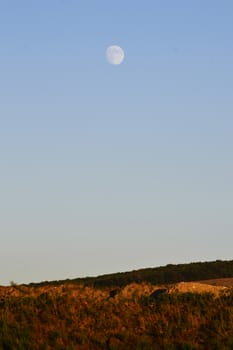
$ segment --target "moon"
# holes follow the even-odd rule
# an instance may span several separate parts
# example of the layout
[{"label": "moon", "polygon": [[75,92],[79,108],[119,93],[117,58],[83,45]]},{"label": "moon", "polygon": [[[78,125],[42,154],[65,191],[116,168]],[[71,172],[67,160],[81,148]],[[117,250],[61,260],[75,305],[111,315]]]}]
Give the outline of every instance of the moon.
[{"label": "moon", "polygon": [[119,65],[124,61],[124,57],[125,57],[124,51],[120,46],[114,45],[109,47],[108,47],[106,51],[106,55],[107,61],[111,64],[115,65]]}]

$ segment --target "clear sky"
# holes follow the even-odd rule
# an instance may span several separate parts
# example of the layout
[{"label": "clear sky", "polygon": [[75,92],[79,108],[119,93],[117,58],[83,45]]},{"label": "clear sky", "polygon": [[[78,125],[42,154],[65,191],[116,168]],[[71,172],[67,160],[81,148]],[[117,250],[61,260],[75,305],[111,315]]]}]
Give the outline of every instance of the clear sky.
[{"label": "clear sky", "polygon": [[[27,282],[71,278],[177,263],[233,258],[233,165],[232,161],[233,141],[233,2],[229,0],[175,0],[117,0],[39,0],[1,0],[0,5],[0,250],[0,284]],[[105,53],[107,47],[116,44],[125,50],[125,61],[119,66],[110,65],[106,60]]]}]

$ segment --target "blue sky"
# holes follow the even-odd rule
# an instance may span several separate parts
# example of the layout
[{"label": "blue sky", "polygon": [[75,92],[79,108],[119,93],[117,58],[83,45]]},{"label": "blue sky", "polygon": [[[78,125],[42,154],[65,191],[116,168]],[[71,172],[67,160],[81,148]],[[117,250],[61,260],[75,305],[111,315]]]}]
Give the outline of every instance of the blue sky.
[{"label": "blue sky", "polygon": [[[60,279],[101,274],[167,264],[232,258],[233,237],[232,233],[233,187],[232,183],[233,119],[232,97],[233,93],[233,25],[232,21],[233,5],[231,1],[107,1],[41,0],[36,2],[11,0],[0,3],[0,232],[1,236],[0,255],[0,284]],[[108,64],[105,57],[107,46],[118,44],[125,50],[125,61],[119,67]]]}]

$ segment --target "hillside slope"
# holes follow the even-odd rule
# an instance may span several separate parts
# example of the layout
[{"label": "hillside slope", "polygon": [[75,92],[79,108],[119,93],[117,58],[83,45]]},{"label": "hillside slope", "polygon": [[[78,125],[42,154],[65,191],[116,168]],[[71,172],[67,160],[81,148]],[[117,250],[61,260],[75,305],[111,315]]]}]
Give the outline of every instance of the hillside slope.
[{"label": "hillside slope", "polygon": [[226,278],[233,278],[233,260],[229,261],[225,261],[217,260],[218,261],[206,262],[198,262],[186,264],[181,264],[175,265],[171,264],[164,266],[152,268],[148,268],[127,272],[116,273],[94,277],[78,278],[71,280],[52,281],[50,282],[46,281],[39,283],[32,283],[31,286],[52,285],[59,285],[67,283],[72,283],[95,287],[121,287],[133,283],[142,283],[144,282],[154,284],[163,284],[172,283],[204,280]]},{"label": "hillside slope", "polygon": [[22,286],[0,287],[0,350],[25,350],[29,349],[38,350],[126,350],[130,349],[141,350],[154,350],[189,349],[208,350],[233,349],[233,288],[229,287],[209,285],[204,283],[191,282],[163,285],[163,294],[157,295],[156,292],[161,291],[161,286],[143,283],[135,283],[113,290],[108,287],[100,289],[76,284],[46,285],[35,288],[31,286]]},{"label": "hillside slope", "polygon": [[141,350],[178,350],[182,349],[211,350],[233,350],[233,261],[215,261],[217,262],[196,263],[177,265],[168,265],[164,267],[154,268],[97,277],[26,285],[14,285],[7,287],[0,287],[0,350],[102,350],[126,350],[130,349]]}]

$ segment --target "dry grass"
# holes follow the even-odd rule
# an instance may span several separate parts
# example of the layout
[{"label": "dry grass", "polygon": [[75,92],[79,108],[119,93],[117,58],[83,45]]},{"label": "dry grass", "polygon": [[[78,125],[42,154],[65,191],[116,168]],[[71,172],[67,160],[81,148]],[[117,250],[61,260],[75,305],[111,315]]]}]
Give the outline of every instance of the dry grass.
[{"label": "dry grass", "polygon": [[211,279],[207,280],[199,281],[199,283],[210,284],[208,285],[218,286],[233,287],[233,278],[223,278],[219,279]]},{"label": "dry grass", "polygon": [[[168,289],[169,293],[179,292],[182,293],[190,292],[199,293],[209,292],[215,294],[219,294],[219,292],[227,289],[233,287],[233,278],[223,278],[221,279],[204,280],[197,282],[182,282],[174,284],[164,285],[152,285],[148,283],[132,283],[118,290],[115,299],[131,299],[135,297],[148,296],[156,290],[164,287]],[[68,294],[73,297],[77,297],[81,299],[87,296],[92,299],[96,299],[96,301],[100,301],[109,298],[109,294],[112,288],[97,289],[75,284],[63,284],[65,285],[55,286],[49,285],[35,288],[33,287],[23,285],[5,286],[0,286],[0,298],[15,297],[28,296],[35,297],[45,293],[52,297],[53,296],[64,295]]]},{"label": "dry grass", "polygon": [[[62,350],[66,349],[79,350],[105,350],[152,349],[161,350],[181,349],[181,345],[186,344],[182,349],[192,349],[207,350],[220,349],[219,344],[225,343],[224,349],[233,349],[233,323],[232,288],[199,282],[182,282],[175,284],[160,286],[143,283],[133,283],[121,288],[116,289],[116,294],[112,298],[110,294],[112,289],[108,287],[100,289],[74,284],[65,284],[57,286],[50,285],[37,287],[17,285],[6,287],[0,287],[0,350],[11,349],[23,350],[27,349],[40,350]],[[170,292],[158,301],[148,296],[156,290],[165,287]],[[219,293],[226,290],[230,293]],[[171,347],[176,343],[176,347]]]}]

